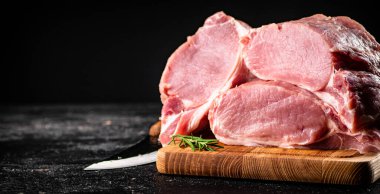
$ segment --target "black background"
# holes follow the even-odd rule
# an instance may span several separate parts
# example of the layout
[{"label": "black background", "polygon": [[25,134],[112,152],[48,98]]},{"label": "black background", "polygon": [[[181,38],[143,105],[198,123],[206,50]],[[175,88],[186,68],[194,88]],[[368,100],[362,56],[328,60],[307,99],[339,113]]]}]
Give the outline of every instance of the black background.
[{"label": "black background", "polygon": [[339,15],[347,15],[363,24],[375,37],[380,37],[379,17],[377,6],[373,2],[359,1],[355,2],[341,1],[186,1],[148,2],[132,3],[127,0],[123,3],[109,2],[87,2],[63,1],[65,2],[26,3],[18,2],[1,6],[1,30],[3,34],[1,38],[3,47],[1,68],[0,73],[1,88],[0,92],[2,104],[27,103],[69,103],[120,102],[159,102],[158,83],[167,59],[171,53],[201,26],[206,18],[216,12],[223,10],[228,14],[249,24],[253,27],[258,27],[264,24],[296,19],[318,13],[334,16]]}]

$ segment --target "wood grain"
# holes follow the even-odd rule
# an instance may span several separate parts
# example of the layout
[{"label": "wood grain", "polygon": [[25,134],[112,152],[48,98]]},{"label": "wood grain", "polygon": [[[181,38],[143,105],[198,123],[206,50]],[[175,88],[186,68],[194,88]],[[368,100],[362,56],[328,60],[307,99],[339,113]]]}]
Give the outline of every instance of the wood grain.
[{"label": "wood grain", "polygon": [[198,151],[193,152],[188,148],[184,149],[174,145],[170,145],[163,148],[158,151],[157,168],[160,173],[169,174],[224,177],[252,179],[307,182],[357,185],[375,182],[380,176],[380,154],[370,154],[362,155],[355,151],[351,150],[308,150],[292,149],[233,146],[223,145],[225,147],[214,152]]},{"label": "wood grain", "polygon": [[159,121],[155,122],[150,128],[149,131],[149,135],[152,137],[159,137],[159,135],[161,131],[161,121]]}]

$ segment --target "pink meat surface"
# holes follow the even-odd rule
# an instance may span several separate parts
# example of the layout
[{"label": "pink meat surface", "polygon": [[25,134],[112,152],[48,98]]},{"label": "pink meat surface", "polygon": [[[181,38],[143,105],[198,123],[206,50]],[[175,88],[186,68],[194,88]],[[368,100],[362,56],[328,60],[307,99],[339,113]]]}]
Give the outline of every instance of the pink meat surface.
[{"label": "pink meat surface", "polygon": [[347,17],[328,17],[318,14],[310,17],[278,24],[271,24],[251,31],[244,55],[245,62],[254,75],[265,80],[279,80],[294,84],[313,92],[323,100],[335,108],[340,119],[351,132],[355,133],[379,124],[380,96],[380,46],[376,41],[373,36],[368,33],[362,25]]},{"label": "pink meat surface", "polygon": [[163,145],[167,144],[173,134],[189,134],[203,128],[208,124],[207,117],[208,111],[212,101],[218,94],[240,83],[245,82],[250,79],[251,75],[244,65],[242,59],[242,54],[243,45],[240,40],[246,36],[249,31],[250,27],[242,22],[224,14],[223,12],[218,12],[208,18],[205,22],[203,27],[199,28],[195,35],[188,37],[187,41],[176,50],[169,58],[161,79],[159,86],[163,105],[161,117],[162,125],[160,140]]},{"label": "pink meat surface", "polygon": [[373,36],[368,33],[362,25],[347,17],[327,17],[320,14],[316,15],[298,20],[286,22],[278,24],[271,24],[257,29],[253,29],[250,35],[250,40],[246,48],[245,60],[248,67],[254,72],[257,77],[267,80],[282,80],[294,84],[312,91],[316,91],[325,88],[331,78],[334,71],[341,68],[346,69],[367,71],[380,77],[380,46],[376,41]]},{"label": "pink meat surface", "polygon": [[191,134],[210,126],[213,133],[221,142],[232,145],[261,146],[271,146],[318,149],[354,149],[362,153],[371,152],[380,152],[380,46],[362,25],[347,17],[329,17],[319,14],[298,20],[264,26],[253,30],[244,23],[222,13],[218,12],[207,19],[202,27],[172,54],[167,63],[159,86],[163,105],[161,117],[162,125],[160,140],[164,146],[169,142],[173,134]]},{"label": "pink meat surface", "polygon": [[226,144],[233,145],[258,146],[275,146],[287,148],[340,149],[353,149],[363,153],[368,152],[376,152],[380,151],[380,130],[364,130],[359,133],[354,134],[346,130],[344,125],[341,124],[339,119],[335,117],[335,110],[312,93],[308,91],[285,82],[277,81],[271,81],[255,80],[239,86],[230,90],[216,98],[209,114],[210,126],[217,139]]},{"label": "pink meat surface", "polygon": [[213,106],[210,110],[209,117],[211,129],[215,135],[221,142],[232,145],[243,145],[250,146],[259,144],[264,145],[284,147],[292,147],[295,145],[308,145],[319,141],[326,137],[330,132],[337,128],[334,121],[330,117],[331,113],[331,109],[327,106],[313,94],[300,88],[285,82],[273,81],[254,80],[231,90],[219,96],[214,102]]}]

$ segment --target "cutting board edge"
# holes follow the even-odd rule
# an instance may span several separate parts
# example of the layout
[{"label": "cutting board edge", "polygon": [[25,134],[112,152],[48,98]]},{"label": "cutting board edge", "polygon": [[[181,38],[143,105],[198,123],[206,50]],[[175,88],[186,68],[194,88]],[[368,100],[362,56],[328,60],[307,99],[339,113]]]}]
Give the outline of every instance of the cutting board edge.
[{"label": "cutting board edge", "polygon": [[165,169],[166,163],[166,154],[163,150],[163,148],[160,148],[157,153],[156,166],[157,169],[159,173],[166,174],[167,174],[166,167]]},{"label": "cutting board edge", "polygon": [[[271,154],[264,154],[250,153],[242,154],[237,152],[228,156],[237,159],[241,157],[242,161],[245,156],[248,161],[254,159],[258,161],[270,162],[273,168],[283,168],[283,164],[292,165],[293,161],[303,158],[304,166],[313,166],[314,170],[318,171],[317,175],[309,176],[306,174],[287,176],[283,174],[276,172],[270,177],[266,177],[264,172],[257,173],[257,172],[246,171],[243,173],[238,170],[235,172],[222,173],[219,168],[216,172],[209,172],[199,165],[195,167],[197,169],[189,169],[188,164],[176,164],[168,160],[170,158],[176,160],[186,155],[185,163],[188,161],[187,156],[198,158],[205,154],[204,152],[192,152],[178,148],[178,150],[171,148],[161,148],[158,152],[156,165],[159,172],[163,174],[189,175],[192,176],[210,176],[234,178],[253,179],[263,180],[284,181],[309,182],[314,183],[344,184],[355,185],[368,184],[376,181],[380,176],[380,154],[373,156],[358,156],[351,158],[310,157],[285,155],[278,157]],[[220,157],[225,157],[223,152],[219,153],[215,152],[213,153],[209,153],[209,159],[213,158],[216,153]],[[237,166],[242,165],[242,162],[236,162]],[[205,164],[207,167],[213,164]],[[344,174],[340,173],[335,172],[344,172]],[[374,156],[376,160],[372,160]],[[194,167],[194,163],[190,164]],[[368,174],[372,174],[369,178]],[[232,165],[230,169],[234,168]]]},{"label": "cutting board edge", "polygon": [[370,161],[369,160],[369,165],[372,170],[373,168],[372,175],[372,183],[376,182],[379,178],[380,180],[380,153],[379,153],[374,160]]}]

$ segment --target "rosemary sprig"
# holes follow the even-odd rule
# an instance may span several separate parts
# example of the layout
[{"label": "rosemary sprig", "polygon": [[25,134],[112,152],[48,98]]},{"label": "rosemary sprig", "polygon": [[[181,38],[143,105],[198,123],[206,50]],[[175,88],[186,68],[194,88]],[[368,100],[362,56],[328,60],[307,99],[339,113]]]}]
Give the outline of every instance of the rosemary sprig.
[{"label": "rosemary sprig", "polygon": [[176,139],[179,139],[180,143],[179,142],[179,147],[187,147],[189,146],[194,152],[197,148],[200,152],[202,150],[211,151],[215,151],[215,148],[223,148],[223,146],[218,145],[218,141],[215,139],[204,139],[201,137],[182,135],[177,134],[172,136],[172,140],[168,143],[170,144],[173,142],[175,145],[176,143]]}]

